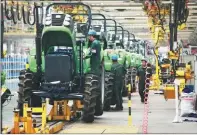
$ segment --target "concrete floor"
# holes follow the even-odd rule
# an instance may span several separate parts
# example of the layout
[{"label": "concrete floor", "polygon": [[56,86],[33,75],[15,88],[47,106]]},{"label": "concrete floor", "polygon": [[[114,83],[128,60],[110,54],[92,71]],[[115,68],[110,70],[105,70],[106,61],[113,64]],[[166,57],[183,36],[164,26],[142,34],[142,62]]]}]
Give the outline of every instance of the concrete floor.
[{"label": "concrete floor", "polygon": [[[148,133],[174,133],[172,134],[179,133],[185,133],[189,134],[193,133],[197,134],[197,122],[190,122],[176,123],[172,123],[173,120],[175,116],[175,102],[174,100],[170,100],[166,101],[163,96],[163,95],[154,94],[152,91],[149,98],[149,105],[148,124]],[[142,127],[139,125],[142,125],[142,121],[143,115],[144,104],[140,104],[139,99],[139,97],[136,93],[132,98],[133,103],[132,108],[133,123],[139,126],[139,133],[142,133]]]},{"label": "concrete floor", "polygon": [[[96,118],[94,123],[92,124],[85,124],[80,121],[70,125],[71,126],[65,126],[65,130],[59,133],[76,133],[83,132],[87,131],[87,133],[103,133],[105,130],[105,133],[136,133],[137,131],[135,127],[139,128],[138,129],[138,133],[142,133],[143,114],[144,110],[144,104],[141,103],[139,97],[137,93],[132,94],[132,119],[134,127],[129,127],[127,126],[128,122],[128,113],[127,98],[124,99],[124,110],[119,112],[106,112],[102,115],[104,116],[98,117]],[[175,105],[174,100],[171,100],[165,101],[163,95],[152,94],[154,93],[152,92],[151,92],[149,100],[150,99],[149,103],[150,107],[148,118],[148,133],[193,133],[197,134],[197,123],[191,122],[176,123],[172,123],[173,118],[174,120],[175,112]],[[16,108],[17,101],[16,103],[17,95],[16,90],[12,90],[12,93],[15,95],[7,106],[3,107],[3,126],[9,126],[13,125],[13,110],[15,106]],[[95,129],[94,131],[89,129]],[[75,132],[72,131],[74,130]]]}]

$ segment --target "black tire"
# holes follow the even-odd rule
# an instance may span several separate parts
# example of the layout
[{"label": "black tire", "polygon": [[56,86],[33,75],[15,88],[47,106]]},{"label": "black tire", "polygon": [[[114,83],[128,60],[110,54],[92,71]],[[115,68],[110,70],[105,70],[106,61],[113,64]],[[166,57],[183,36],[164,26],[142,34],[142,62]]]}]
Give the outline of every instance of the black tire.
[{"label": "black tire", "polygon": [[101,98],[101,95],[100,95],[98,96],[97,96],[95,110],[95,114],[93,115],[98,116],[104,115],[103,114],[103,106]]},{"label": "black tire", "polygon": [[41,98],[34,95],[32,95],[32,90],[38,90],[38,85],[33,82],[34,77],[33,72],[26,70],[22,70],[21,72],[20,70],[19,80],[18,87],[19,85],[18,96],[18,101],[17,99],[18,105],[18,109],[20,109],[20,116],[23,116],[23,105],[26,101],[28,104],[28,106],[35,107],[41,107],[42,105]]},{"label": "black tire", "polygon": [[82,119],[84,122],[91,123],[94,121],[94,116],[95,112],[96,102],[98,95],[97,97],[97,92],[99,89],[99,80],[98,76],[91,74],[87,74],[85,78],[84,94],[83,105],[84,105],[83,110],[83,114]]},{"label": "black tire", "polygon": [[105,96],[103,100],[103,93],[105,93],[105,72],[103,66],[102,68],[102,73],[100,78],[99,79],[99,85],[100,83],[99,88],[99,92],[98,90],[97,95],[98,93],[96,101],[95,114],[93,115],[98,116],[102,116],[103,115],[104,103],[103,102],[105,101],[103,101],[105,98]]},{"label": "black tire", "polygon": [[125,75],[124,83],[123,84],[123,88],[122,95],[123,97],[127,97],[128,95],[127,87],[126,86],[131,83],[131,70],[129,69],[127,69],[127,73]]},{"label": "black tire", "polygon": [[109,111],[110,109],[111,102],[113,93],[114,77],[113,73],[107,72],[105,74],[105,94],[104,107],[104,111]]},{"label": "black tire", "polygon": [[137,73],[137,72],[136,68],[132,68],[131,71],[132,81],[131,79],[132,83],[132,87],[131,85],[132,89],[131,93],[136,92],[136,87],[135,80]]}]

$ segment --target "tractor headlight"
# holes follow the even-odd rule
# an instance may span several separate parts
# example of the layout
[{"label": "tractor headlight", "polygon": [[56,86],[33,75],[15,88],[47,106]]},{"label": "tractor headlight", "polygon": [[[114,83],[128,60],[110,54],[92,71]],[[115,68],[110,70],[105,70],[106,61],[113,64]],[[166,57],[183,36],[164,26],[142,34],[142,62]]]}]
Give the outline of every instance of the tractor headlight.
[{"label": "tractor headlight", "polygon": [[70,21],[70,18],[69,17],[65,17],[64,20],[65,21]]},{"label": "tractor headlight", "polygon": [[45,25],[51,25],[51,20],[46,20],[45,23]]},{"label": "tractor headlight", "polygon": [[45,25],[51,25],[52,21],[50,20],[52,20],[51,15],[47,15],[46,19],[45,20]]},{"label": "tractor headlight", "polygon": [[69,26],[70,24],[70,18],[69,17],[65,17],[64,20],[63,25],[65,26]]},{"label": "tractor headlight", "polygon": [[63,25],[65,26],[69,26],[70,24],[70,22],[66,21],[64,21]]},{"label": "tractor headlight", "polygon": [[47,21],[51,20],[51,16],[47,16],[45,20]]},{"label": "tractor headlight", "polygon": [[71,16],[72,15],[66,14],[65,17],[70,18]]}]

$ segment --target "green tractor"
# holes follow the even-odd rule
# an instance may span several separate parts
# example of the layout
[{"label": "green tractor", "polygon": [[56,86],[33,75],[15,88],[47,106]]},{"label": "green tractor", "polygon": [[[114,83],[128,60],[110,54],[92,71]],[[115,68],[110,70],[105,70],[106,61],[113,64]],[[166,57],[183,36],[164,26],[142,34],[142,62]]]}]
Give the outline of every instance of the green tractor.
[{"label": "green tractor", "polygon": [[[50,98],[50,104],[55,103],[52,101],[65,100],[81,100],[83,107],[82,111],[83,113],[82,118],[84,122],[94,122],[94,116],[100,116],[103,114],[104,94],[104,69],[102,65],[102,58],[101,61],[101,74],[96,74],[91,72],[90,59],[82,59],[89,54],[89,43],[87,39],[87,34],[90,29],[91,25],[92,17],[91,10],[89,6],[82,3],[54,3],[47,6],[46,11],[46,19],[44,25],[39,23],[38,16],[38,8],[36,8],[36,15],[37,21],[36,25],[37,29],[36,44],[36,50],[32,52],[28,59],[29,59],[29,69],[21,70],[19,78],[19,89],[18,108],[20,109],[20,113],[22,116],[23,109],[22,104],[27,101],[31,107],[40,107],[41,105],[42,98]],[[86,7],[88,11],[88,23],[78,23],[73,21],[72,15],[66,14],[48,14],[50,7],[55,5],[69,5],[73,6],[80,5]]]},{"label": "green tractor", "polygon": [[[92,16],[96,16],[97,18],[93,18],[91,19],[93,20],[91,26],[91,28],[95,30],[97,33],[97,39],[101,41],[101,43],[103,46],[103,52],[105,53],[107,49],[107,48],[109,45],[109,41],[107,39],[107,30],[106,28],[107,20],[109,21],[110,19],[106,19],[106,17],[102,14],[98,13],[94,13],[93,15],[92,13]],[[105,70],[105,87],[104,108],[106,108],[106,106],[109,106],[111,102],[112,98],[113,88],[113,74],[109,72],[107,72],[106,68],[108,68],[108,66],[104,65]],[[106,57],[104,57],[104,64],[106,63]],[[110,59],[110,67],[112,63],[112,62]],[[86,15],[88,14],[84,14],[82,15]],[[102,17],[100,18],[97,17]],[[95,20],[95,24],[94,22]]]},{"label": "green tractor", "polygon": [[[120,26],[116,26],[116,22],[115,20],[111,20],[115,22],[115,26],[106,26],[109,27],[109,32],[110,31],[115,31],[115,34],[109,33],[107,34],[111,34],[108,38],[108,48],[104,50],[104,61],[105,71],[107,72],[104,74],[108,76],[105,78],[110,78],[111,81],[114,77],[115,76],[111,73],[112,59],[111,60],[112,55],[117,54],[119,57],[118,62],[123,65],[124,65],[125,68],[128,69],[130,68],[130,64],[131,58],[129,54],[131,53],[125,50],[127,49],[124,49],[123,39],[124,37],[124,31],[122,27]],[[114,105],[115,103],[116,102],[114,93],[110,93],[106,99],[109,99],[109,103],[108,101],[105,105],[105,109],[107,112],[110,108],[110,105]],[[127,73],[123,79],[124,83],[125,84],[129,82],[129,77],[131,75],[126,75],[131,73],[129,72],[127,72]],[[117,34],[117,28],[121,28],[122,30],[122,39],[120,39],[120,35]],[[123,90],[123,95],[126,96],[127,96],[128,91],[127,93],[126,85],[124,85]],[[128,31],[128,39],[130,38],[129,34],[130,34]],[[112,30],[112,29],[110,30],[111,27],[116,28]],[[113,81],[112,81],[112,85],[113,83]],[[112,19],[107,19],[110,20]]]},{"label": "green tractor", "polygon": [[[107,20],[111,20],[110,19],[106,19],[106,17],[105,16],[101,14],[96,14],[102,16],[102,19],[91,19],[94,20],[103,21],[103,25],[97,26],[99,25],[95,25],[93,26],[95,31],[98,33],[100,38],[99,39],[103,41],[104,47],[103,53],[104,53],[103,59],[104,61],[105,77],[105,90],[104,105],[104,109],[110,105],[111,105],[112,96],[113,92],[113,80],[114,82],[113,78],[114,78],[112,73],[108,72],[107,72],[106,68],[107,68],[105,64],[106,63],[106,59],[105,54],[106,50],[108,50],[107,48],[109,45],[109,41],[107,39],[107,26],[106,28],[107,24]],[[100,34],[102,29],[100,28],[103,28],[104,34]],[[112,64],[112,60],[110,63]]]},{"label": "green tractor", "polygon": [[[128,84],[131,82],[131,74],[130,70],[131,58],[130,52],[128,50],[129,43],[130,39],[130,35],[129,31],[125,30],[124,30],[122,26],[118,26],[117,28],[121,28],[122,29],[117,31],[121,31],[121,35],[119,34],[117,34],[116,46],[116,50],[115,50],[114,54],[118,54],[119,57],[118,62],[124,66],[127,71],[127,74],[126,72],[124,79],[123,77],[124,85],[122,91],[122,96],[124,97],[128,96],[128,92],[126,86]],[[127,32],[128,40],[127,38],[127,43],[123,41],[126,39],[124,38],[126,34],[124,33]]]}]

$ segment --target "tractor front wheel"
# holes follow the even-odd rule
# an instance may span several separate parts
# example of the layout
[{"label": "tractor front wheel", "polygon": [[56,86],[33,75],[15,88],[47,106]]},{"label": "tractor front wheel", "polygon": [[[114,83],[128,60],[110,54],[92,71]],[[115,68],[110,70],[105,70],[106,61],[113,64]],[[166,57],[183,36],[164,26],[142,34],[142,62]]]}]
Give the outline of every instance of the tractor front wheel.
[{"label": "tractor front wheel", "polygon": [[41,98],[34,95],[32,95],[32,90],[36,90],[38,89],[38,85],[37,84],[33,82],[33,78],[34,78],[33,72],[26,70],[22,70],[21,72],[20,70],[19,81],[19,85],[18,83],[19,88],[18,93],[18,108],[20,111],[20,116],[23,116],[23,105],[26,101],[28,104],[28,106],[33,107],[41,107]]},{"label": "tractor front wheel", "polygon": [[91,74],[87,74],[85,78],[84,95],[83,103],[84,107],[83,108],[83,114],[82,119],[84,122],[91,123],[94,121],[95,110],[97,97],[98,95],[97,96],[97,92],[99,89],[99,80],[98,76]]}]

